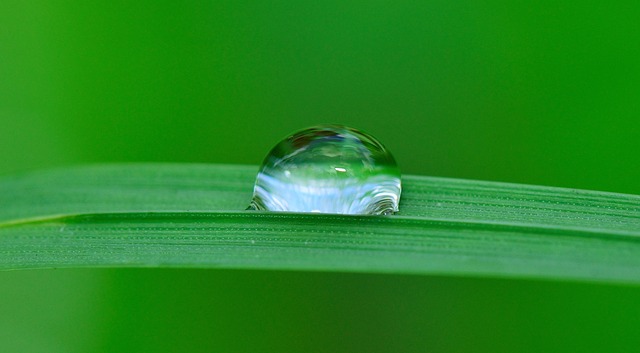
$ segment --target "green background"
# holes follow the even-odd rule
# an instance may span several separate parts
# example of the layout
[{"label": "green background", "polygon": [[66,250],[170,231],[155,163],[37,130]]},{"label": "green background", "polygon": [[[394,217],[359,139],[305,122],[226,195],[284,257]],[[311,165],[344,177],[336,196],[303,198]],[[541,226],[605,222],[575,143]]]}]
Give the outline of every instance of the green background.
[{"label": "green background", "polygon": [[[636,1],[600,2],[578,1],[206,1],[113,1],[105,2],[4,0],[0,4],[0,173],[82,163],[152,161],[257,164],[279,139],[294,130],[321,123],[341,123],[371,132],[393,152],[404,173],[528,183],[640,194],[640,168],[637,164],[640,147],[640,4]],[[0,352],[161,352],[336,351],[449,352],[630,351],[640,345],[640,288],[621,286],[515,280],[258,271],[114,269],[0,272]]]}]

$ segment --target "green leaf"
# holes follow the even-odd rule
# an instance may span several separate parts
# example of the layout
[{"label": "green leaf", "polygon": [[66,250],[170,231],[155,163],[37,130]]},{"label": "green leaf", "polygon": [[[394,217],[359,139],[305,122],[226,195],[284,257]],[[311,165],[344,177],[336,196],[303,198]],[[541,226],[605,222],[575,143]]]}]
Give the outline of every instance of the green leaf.
[{"label": "green leaf", "polygon": [[513,184],[405,175],[399,214],[387,217],[281,213],[244,211],[251,196],[256,166],[171,164],[128,164],[87,166],[29,173],[0,178],[0,269],[67,267],[159,267],[236,268],[515,277],[631,283],[640,284],[640,196]]}]

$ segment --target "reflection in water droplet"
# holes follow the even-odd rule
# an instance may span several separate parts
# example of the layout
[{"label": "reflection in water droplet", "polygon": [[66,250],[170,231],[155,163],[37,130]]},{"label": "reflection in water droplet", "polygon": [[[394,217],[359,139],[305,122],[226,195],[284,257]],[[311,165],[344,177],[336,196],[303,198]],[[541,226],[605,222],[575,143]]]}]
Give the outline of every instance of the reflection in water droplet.
[{"label": "reflection in water droplet", "polygon": [[249,209],[272,211],[310,212],[345,214],[358,214],[385,215],[397,212],[401,191],[400,171],[392,155],[373,137],[351,128],[333,125],[314,127],[300,131],[286,138],[273,148],[265,159],[257,176],[252,200]]}]

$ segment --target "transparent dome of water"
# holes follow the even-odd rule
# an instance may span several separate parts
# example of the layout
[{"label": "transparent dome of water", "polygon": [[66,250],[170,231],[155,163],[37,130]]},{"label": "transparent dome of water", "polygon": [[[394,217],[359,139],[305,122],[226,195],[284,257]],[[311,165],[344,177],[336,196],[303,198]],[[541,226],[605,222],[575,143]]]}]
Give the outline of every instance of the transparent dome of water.
[{"label": "transparent dome of water", "polygon": [[269,153],[261,166],[255,182],[253,198],[249,208],[254,210],[348,214],[386,215],[397,212],[401,191],[400,171],[393,157],[383,145],[370,135],[348,127],[336,125],[325,125],[305,129],[289,136],[276,145]]}]

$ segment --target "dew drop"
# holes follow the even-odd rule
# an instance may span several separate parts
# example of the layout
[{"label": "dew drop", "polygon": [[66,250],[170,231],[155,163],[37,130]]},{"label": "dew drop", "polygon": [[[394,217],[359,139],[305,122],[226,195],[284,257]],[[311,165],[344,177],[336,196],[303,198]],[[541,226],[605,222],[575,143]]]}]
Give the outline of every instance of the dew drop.
[{"label": "dew drop", "polygon": [[324,125],[313,127],[297,132],[278,143],[267,155],[261,166],[255,182],[253,198],[249,207],[253,210],[350,214],[385,215],[397,213],[401,190],[400,171],[393,157],[382,144],[370,135],[348,127],[336,125]]}]

